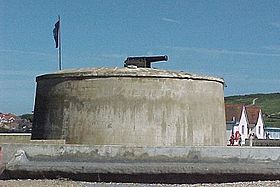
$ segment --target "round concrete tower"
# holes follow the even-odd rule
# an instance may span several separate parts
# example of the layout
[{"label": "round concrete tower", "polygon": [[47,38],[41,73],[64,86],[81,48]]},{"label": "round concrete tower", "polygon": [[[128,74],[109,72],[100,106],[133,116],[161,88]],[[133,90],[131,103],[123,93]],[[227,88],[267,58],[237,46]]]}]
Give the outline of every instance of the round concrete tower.
[{"label": "round concrete tower", "polygon": [[42,75],[37,77],[37,86],[32,135],[32,139],[65,139],[68,144],[111,145],[144,146],[163,146],[216,145],[226,145],[226,133],[223,89],[224,85],[223,79],[193,75],[185,73],[168,71],[146,68],[93,68],[89,69],[64,70],[56,73]]}]

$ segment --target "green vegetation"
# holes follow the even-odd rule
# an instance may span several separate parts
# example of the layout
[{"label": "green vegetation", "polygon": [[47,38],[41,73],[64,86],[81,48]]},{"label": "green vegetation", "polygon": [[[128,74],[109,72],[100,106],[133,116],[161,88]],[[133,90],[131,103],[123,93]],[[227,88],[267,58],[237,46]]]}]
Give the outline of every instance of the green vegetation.
[{"label": "green vegetation", "polygon": [[248,105],[252,104],[254,99],[256,98],[255,103],[256,105],[261,106],[263,115],[264,115],[265,126],[276,127],[280,127],[280,93],[273,93],[269,94],[258,94],[242,95],[225,97],[225,103],[230,104],[243,104]]},{"label": "green vegetation", "polygon": [[33,122],[33,114],[24,114],[18,117],[22,118],[20,119],[25,119],[31,122]]}]

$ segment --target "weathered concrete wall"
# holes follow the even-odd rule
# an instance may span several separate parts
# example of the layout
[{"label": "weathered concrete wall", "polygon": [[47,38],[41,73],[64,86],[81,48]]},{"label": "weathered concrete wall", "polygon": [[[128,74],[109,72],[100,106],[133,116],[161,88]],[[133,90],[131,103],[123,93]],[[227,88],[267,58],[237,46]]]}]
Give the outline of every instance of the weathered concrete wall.
[{"label": "weathered concrete wall", "polygon": [[160,161],[190,161],[213,162],[226,162],[224,161],[233,162],[267,162],[278,162],[280,158],[280,149],[276,147],[247,147],[230,146],[226,147],[218,146],[198,146],[176,147],[138,147],[100,145],[96,146],[89,145],[61,144],[17,144],[1,143],[0,146],[2,147],[4,155],[4,161],[6,162],[10,161],[18,150],[24,150],[29,159],[36,160],[73,161],[81,162],[82,161],[92,162],[97,161],[121,161],[119,162],[128,161],[143,161],[147,160]]},{"label": "weathered concrete wall", "polygon": [[81,144],[106,145],[128,145],[151,146],[174,146],[197,145],[226,145],[223,85],[220,81],[205,78],[181,77],[180,76],[170,77],[159,76],[159,77],[144,76],[140,77],[134,76],[127,77],[120,75],[119,77],[107,75],[93,75],[70,77],[62,73],[61,76],[52,77],[48,77],[37,79],[37,85],[34,122],[33,127],[32,139],[66,139],[66,143]]},{"label": "weathered concrete wall", "polygon": [[31,133],[0,133],[0,143],[28,143],[31,139]]},{"label": "weathered concrete wall", "polygon": [[[278,139],[256,139],[252,140],[252,145],[255,146],[273,147],[280,147],[280,140]],[[245,140],[245,145],[248,146],[250,146],[250,140],[248,139]]]},{"label": "weathered concrete wall", "polygon": [[13,144],[17,143],[22,144],[26,143],[33,144],[65,144],[65,140],[31,140],[31,133],[0,133],[0,144],[4,144],[6,143]]},{"label": "weathered concrete wall", "polygon": [[26,144],[1,144],[0,146],[3,148],[4,158],[6,165],[6,170],[13,171],[54,172],[52,171],[80,174],[78,173],[87,173],[136,174],[141,174],[182,173],[205,174],[263,174],[280,175],[280,168],[278,163],[280,152],[278,148],[252,147],[221,147],[217,146],[205,147],[201,146],[195,147],[136,147],[114,146],[58,145],[44,144],[46,145]]}]

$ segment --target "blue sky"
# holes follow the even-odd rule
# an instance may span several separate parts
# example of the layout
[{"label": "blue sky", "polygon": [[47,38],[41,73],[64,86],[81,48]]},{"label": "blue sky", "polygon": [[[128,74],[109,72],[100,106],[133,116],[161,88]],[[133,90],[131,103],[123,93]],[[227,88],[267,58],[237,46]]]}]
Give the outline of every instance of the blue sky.
[{"label": "blue sky", "polygon": [[166,63],[157,63],[157,68],[181,71],[224,78],[226,82],[225,96],[255,93],[280,92],[280,1],[248,0],[233,1],[209,0],[121,0],[26,0],[0,0],[0,60],[1,64],[0,79],[0,112],[9,112],[18,114],[29,113],[33,110],[36,84],[35,79],[37,75],[57,71],[57,52],[53,38],[52,32],[58,13],[61,17],[62,27],[62,51],[63,69],[86,67],[122,67],[124,59],[128,56],[147,55],[168,55],[170,60]]}]

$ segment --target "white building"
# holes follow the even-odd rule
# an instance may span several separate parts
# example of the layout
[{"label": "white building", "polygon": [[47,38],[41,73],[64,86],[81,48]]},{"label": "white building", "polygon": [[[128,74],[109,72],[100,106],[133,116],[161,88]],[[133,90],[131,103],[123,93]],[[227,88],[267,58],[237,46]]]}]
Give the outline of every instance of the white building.
[{"label": "white building", "polygon": [[265,138],[264,127],[264,123],[262,115],[261,109],[259,106],[253,105],[233,104],[226,104],[225,106],[226,118],[226,122],[227,136],[229,141],[233,133],[235,139],[234,144],[234,145],[238,145],[238,136],[241,135],[241,144],[245,144],[245,139],[248,139],[250,134],[254,135],[259,139],[263,139]]},{"label": "white building", "polygon": [[265,129],[265,133],[267,137],[267,139],[280,139],[280,128],[274,127],[266,127]]},{"label": "white building", "polygon": [[15,116],[11,114],[0,114],[0,123],[13,123],[15,120]]}]

